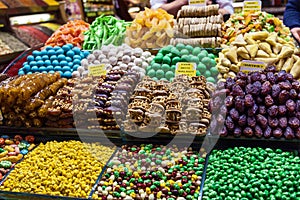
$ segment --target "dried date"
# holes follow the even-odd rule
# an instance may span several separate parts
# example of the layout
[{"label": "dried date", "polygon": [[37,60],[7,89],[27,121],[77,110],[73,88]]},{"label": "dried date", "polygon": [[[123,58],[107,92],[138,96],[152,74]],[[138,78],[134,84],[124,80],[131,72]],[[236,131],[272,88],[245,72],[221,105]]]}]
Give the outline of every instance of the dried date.
[{"label": "dried date", "polygon": [[265,115],[267,113],[267,109],[264,105],[260,105],[259,108],[259,109],[258,113],[262,115]]},{"label": "dried date", "polygon": [[229,112],[229,114],[232,119],[232,120],[237,121],[239,120],[239,112],[234,108],[232,108]]},{"label": "dried date", "polygon": [[272,89],[272,87],[269,81],[267,81],[262,84],[261,95],[265,96],[271,93]]},{"label": "dried date", "polygon": [[296,104],[293,100],[289,99],[286,101],[286,106],[287,110],[291,113],[295,111],[296,109]]},{"label": "dried date", "polygon": [[251,94],[247,94],[245,97],[245,106],[248,107],[252,107],[254,104],[254,100]]},{"label": "dried date", "polygon": [[244,96],[245,94],[242,88],[240,88],[242,87],[236,84],[234,86],[233,84],[232,91],[232,95],[235,96]]},{"label": "dried date", "polygon": [[279,122],[277,118],[274,118],[268,117],[268,125],[272,128],[276,128],[278,126]]},{"label": "dried date", "polygon": [[253,134],[253,130],[249,127],[247,127],[243,130],[243,134],[247,137],[252,137],[254,133]]},{"label": "dried date", "polygon": [[244,98],[243,98],[239,96],[238,95],[235,99],[235,107],[239,112],[243,113],[245,109],[245,102]]},{"label": "dried date", "polygon": [[257,124],[258,122],[260,124],[262,128],[266,128],[268,124],[268,122],[267,118],[260,114],[259,113],[256,117]]},{"label": "dried date", "polygon": [[234,123],[233,119],[229,116],[227,116],[225,122],[226,128],[227,126],[227,130],[232,131],[233,131],[235,126]]},{"label": "dried date", "polygon": [[225,105],[229,108],[233,106],[234,104],[234,97],[232,96],[227,96],[225,99]]},{"label": "dried date", "polygon": [[256,120],[254,116],[248,116],[247,121],[247,125],[252,128],[254,128],[256,125]]},{"label": "dried date", "polygon": [[261,138],[263,136],[263,132],[260,126],[256,125],[254,129],[254,135],[259,138]]},{"label": "dried date", "polygon": [[295,117],[291,117],[290,119],[289,117],[288,124],[292,129],[297,129],[299,127],[299,123],[300,123],[299,119]]},{"label": "dried date", "polygon": [[289,127],[288,127],[285,129],[284,136],[286,139],[291,139],[295,138],[295,136],[293,130]]},{"label": "dried date", "polygon": [[265,100],[265,105],[268,107],[272,106],[274,103],[274,101],[272,97],[270,96],[272,95],[268,95],[264,98]]},{"label": "dried date", "polygon": [[278,106],[276,105],[272,105],[274,106],[269,107],[267,111],[269,116],[274,117],[276,117],[278,114]]},{"label": "dried date", "polygon": [[275,128],[272,133],[275,138],[279,138],[282,137],[283,133],[281,129],[279,128]]},{"label": "dried date", "polygon": [[235,127],[234,132],[233,133],[234,137],[240,137],[242,134],[242,129],[239,127]]},{"label": "dried date", "polygon": [[278,101],[280,104],[284,104],[289,98],[289,92],[287,90],[283,90],[279,93],[278,100]]},{"label": "dried date", "polygon": [[277,98],[279,94],[281,91],[280,86],[276,84],[272,85],[272,94],[271,94],[273,98]]},{"label": "dried date", "polygon": [[238,124],[238,125],[242,127],[246,126],[247,122],[247,118],[246,115],[242,115],[239,117]]},{"label": "dried date", "polygon": [[278,122],[279,127],[283,128],[283,129],[287,127],[288,122],[287,117],[280,117],[279,120],[279,124]]},{"label": "dried date", "polygon": [[253,116],[257,114],[259,108],[258,107],[255,103],[251,108],[249,108],[247,112],[248,116]]},{"label": "dried date", "polygon": [[266,138],[270,138],[272,134],[272,129],[268,126],[267,126],[264,131],[264,137]]},{"label": "dried date", "polygon": [[279,105],[278,108],[278,115],[280,116],[284,116],[286,114],[287,110],[285,105]]}]

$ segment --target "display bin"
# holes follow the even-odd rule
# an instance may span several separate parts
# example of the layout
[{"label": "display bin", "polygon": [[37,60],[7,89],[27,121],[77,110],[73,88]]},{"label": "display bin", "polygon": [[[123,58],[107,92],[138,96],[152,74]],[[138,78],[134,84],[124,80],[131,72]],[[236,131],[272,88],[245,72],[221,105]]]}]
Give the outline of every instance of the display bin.
[{"label": "display bin", "polygon": [[[37,145],[33,148],[35,148],[41,143],[45,143],[51,141],[62,141],[75,140],[80,141],[80,140],[86,143],[93,142],[98,142],[99,137],[99,135],[97,139],[97,136],[93,135],[79,137],[74,134],[74,132],[70,132],[67,136],[62,134],[61,133],[61,132],[54,133],[53,131],[50,135],[47,135],[51,132],[45,133],[44,132],[44,136],[42,132],[30,132],[30,135],[33,135],[35,138],[35,142]],[[40,200],[53,199],[85,199],[85,198],[58,196],[53,196],[41,194],[35,194],[31,193],[19,192],[1,191],[0,189],[0,200],[25,199]],[[113,157],[119,148],[118,146],[115,151],[112,154],[107,162],[102,169],[95,183],[94,183],[92,188],[87,199],[91,199],[91,195],[93,194],[98,182],[101,178],[107,167],[107,165]],[[14,169],[14,166],[11,171],[5,175],[0,184],[1,185],[3,184],[9,175]],[[102,142],[99,142],[102,145],[111,145],[111,143],[106,142],[108,141],[103,140]],[[25,137],[28,134],[18,134]],[[23,157],[21,160],[16,163],[22,162],[24,158]],[[0,133],[4,133],[2,129],[0,129]],[[12,135],[6,132],[5,133],[5,134],[10,135]],[[33,151],[34,149],[30,150]]]}]

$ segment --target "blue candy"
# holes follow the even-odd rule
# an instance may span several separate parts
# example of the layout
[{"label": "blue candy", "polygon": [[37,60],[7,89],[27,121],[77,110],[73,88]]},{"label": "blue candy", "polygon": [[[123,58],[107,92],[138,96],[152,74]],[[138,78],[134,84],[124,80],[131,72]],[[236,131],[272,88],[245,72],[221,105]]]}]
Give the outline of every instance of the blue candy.
[{"label": "blue candy", "polygon": [[80,65],[81,64],[81,60],[77,59],[74,59],[73,63],[76,64]]},{"label": "blue candy", "polygon": [[70,78],[72,77],[72,73],[70,71],[66,71],[65,73],[64,71],[63,77]]},{"label": "blue candy", "polygon": [[65,55],[61,55],[63,54],[57,56],[57,57],[59,61],[65,60],[66,56],[65,58]]},{"label": "blue candy", "polygon": [[47,74],[49,72],[46,71],[42,71],[42,73]]},{"label": "blue candy", "polygon": [[22,70],[19,70],[18,73],[18,75],[24,75],[26,73]]},{"label": "blue candy", "polygon": [[63,72],[61,71],[57,71],[59,72],[61,77],[63,77]]},{"label": "blue candy", "polygon": [[24,67],[24,65],[28,65],[29,63],[28,62],[24,62],[23,65]]},{"label": "blue candy", "polygon": [[36,61],[32,61],[28,64],[31,66],[33,66],[37,65],[37,62]]},{"label": "blue candy", "polygon": [[7,135],[2,135],[1,138],[5,139],[9,139],[9,136]]},{"label": "blue candy", "polygon": [[64,50],[62,49],[60,49],[56,51],[56,55],[59,55],[64,54]]},{"label": "blue candy", "polygon": [[31,69],[31,71],[35,72],[39,71],[39,70],[38,66],[32,66]]},{"label": "blue candy", "polygon": [[35,60],[38,61],[42,60],[42,57],[41,56],[37,56],[36,55]]},{"label": "blue candy", "polygon": [[83,51],[84,56],[85,58],[91,53],[89,51]]},{"label": "blue candy", "polygon": [[71,48],[67,45],[63,45],[62,48],[65,52],[69,51]]},{"label": "blue candy", "polygon": [[63,60],[61,61],[60,62],[60,66],[67,66],[68,64],[68,62],[64,60]]},{"label": "blue candy", "polygon": [[72,62],[74,60],[70,57],[66,57],[65,61],[66,60],[68,62]]},{"label": "blue candy", "polygon": [[80,55],[74,55],[73,59],[76,59],[81,60],[82,59]]},{"label": "blue candy", "polygon": [[50,58],[51,62],[52,61],[57,59],[57,56],[56,55],[52,55]]},{"label": "blue candy", "polygon": [[56,51],[62,48],[58,46],[54,46],[56,47],[52,47],[54,48],[52,49]]},{"label": "blue candy", "polygon": [[42,58],[42,60],[47,61],[45,60],[49,60],[49,56],[47,55],[43,55]]},{"label": "blue candy", "polygon": [[26,149],[22,149],[20,152],[21,154],[26,155],[28,152],[28,150]]},{"label": "blue candy", "polygon": [[58,60],[53,60],[52,63],[53,66],[60,66],[60,64]]},{"label": "blue candy", "polygon": [[63,72],[70,71],[72,69],[68,66],[63,66],[62,70]]},{"label": "blue candy", "polygon": [[61,71],[62,70],[61,66],[55,66],[54,69],[54,71]]},{"label": "blue candy", "polygon": [[47,66],[51,65],[51,61],[50,60],[46,60],[45,62],[44,60],[44,65]]},{"label": "blue candy", "polygon": [[73,52],[78,55],[79,53],[80,55],[81,49],[79,47],[75,47],[71,50],[75,51]]},{"label": "blue candy", "polygon": [[49,65],[45,68],[47,68],[47,71],[51,71],[55,68],[51,65]]},{"label": "blue candy", "polygon": [[48,51],[53,49],[53,47],[51,46],[46,46],[45,50],[46,49]]},{"label": "blue candy", "polygon": [[31,72],[26,73],[29,75],[33,73]]},{"label": "blue candy", "polygon": [[35,49],[32,53],[33,56],[40,56],[41,54],[41,52],[36,50]]},{"label": "blue candy", "polygon": [[48,72],[51,74],[54,74],[56,72],[52,70]]},{"label": "blue candy", "polygon": [[44,65],[44,61],[43,60],[39,60],[38,62],[37,60],[37,66],[43,66]]},{"label": "blue candy", "polygon": [[31,69],[29,65],[25,65],[25,67],[24,65],[22,69],[26,72],[30,71],[30,69]]},{"label": "blue candy", "polygon": [[68,62],[68,66],[71,68],[72,68],[74,64],[72,63],[74,62]]},{"label": "blue candy", "polygon": [[43,66],[39,68],[39,71],[42,72],[47,70],[47,68]]},{"label": "blue candy", "polygon": [[66,45],[70,47],[70,49],[74,47],[73,44],[69,44],[71,43],[67,44]]},{"label": "blue candy", "polygon": [[75,54],[75,52],[71,50],[67,51],[66,55],[70,57],[73,57]]},{"label": "blue candy", "polygon": [[30,55],[27,57],[27,61],[29,62],[34,60],[34,56]]},{"label": "blue candy", "polygon": [[74,67],[73,68],[72,67],[73,71],[77,71],[77,70],[80,65],[77,64],[72,66]]},{"label": "blue candy", "polygon": [[48,51],[48,55],[51,56],[56,54],[55,50],[53,49],[52,49]]},{"label": "blue candy", "polygon": [[48,55],[48,51],[44,49],[44,50],[41,51],[41,55],[43,56],[44,55]]}]

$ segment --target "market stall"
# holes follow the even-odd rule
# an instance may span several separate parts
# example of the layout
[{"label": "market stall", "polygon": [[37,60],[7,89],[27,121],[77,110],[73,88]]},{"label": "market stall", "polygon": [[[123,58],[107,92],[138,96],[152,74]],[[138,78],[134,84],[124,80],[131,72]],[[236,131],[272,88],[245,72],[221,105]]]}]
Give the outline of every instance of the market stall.
[{"label": "market stall", "polygon": [[218,4],[203,7],[183,6],[176,19],[162,9],[154,10],[148,8],[138,13],[133,22],[126,22],[113,16],[99,15],[90,23],[79,20],[68,21],[56,30],[41,47],[34,47],[24,52],[6,67],[0,78],[0,193],[4,198],[37,199],[98,199],[107,200],[124,199],[129,200],[150,199],[172,200],[197,199],[249,199],[300,199],[300,160],[299,156],[300,132],[300,62],[298,50],[288,28],[284,26],[280,19],[266,12],[246,12],[235,14],[225,23],[218,13]]}]

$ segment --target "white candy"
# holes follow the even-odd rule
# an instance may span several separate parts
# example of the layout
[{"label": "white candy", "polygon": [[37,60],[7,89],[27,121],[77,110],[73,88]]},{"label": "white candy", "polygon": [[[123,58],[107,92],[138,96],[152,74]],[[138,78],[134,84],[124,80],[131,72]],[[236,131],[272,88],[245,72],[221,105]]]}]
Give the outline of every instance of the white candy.
[{"label": "white candy", "polygon": [[98,56],[98,60],[103,61],[101,60],[106,59],[106,56],[103,54],[101,54]]},{"label": "white candy", "polygon": [[138,66],[142,66],[143,60],[140,58],[136,58],[134,61],[134,63]]},{"label": "white candy", "polygon": [[134,61],[137,57],[133,55],[131,57],[131,61]]},{"label": "white candy", "polygon": [[107,198],[107,200],[113,200],[113,196],[112,195],[108,195]]},{"label": "white candy", "polygon": [[115,177],[116,176],[112,175],[108,178],[113,181],[114,181]]},{"label": "white candy", "polygon": [[108,58],[112,57],[116,57],[117,53],[115,50],[111,50],[108,54]]},{"label": "white candy", "polygon": [[82,73],[82,77],[87,77],[88,75],[88,71],[85,71]]},{"label": "white candy", "polygon": [[85,66],[89,65],[89,63],[87,59],[82,59],[81,62],[81,66],[85,67]]},{"label": "white candy", "polygon": [[108,54],[110,50],[108,46],[102,46],[101,50],[104,55],[107,55]]},{"label": "white candy", "polygon": [[148,200],[154,200],[155,199],[154,194],[150,194],[148,198],[150,199]]},{"label": "white candy", "polygon": [[135,56],[140,57],[142,55],[143,51],[141,48],[135,48],[134,50],[134,54]]},{"label": "white candy", "polygon": [[122,192],[120,193],[121,197],[124,197],[122,198],[126,197],[126,193]]},{"label": "white candy", "polygon": [[96,65],[97,65],[101,64],[99,60],[96,60],[92,63]]},{"label": "white candy", "polygon": [[128,63],[129,63],[131,59],[128,55],[124,55],[122,58],[122,62],[127,64]]},{"label": "white candy", "polygon": [[111,69],[114,70],[120,70],[120,67],[119,66],[115,66]]},{"label": "white candy", "polygon": [[112,56],[113,57],[109,57],[109,61],[111,65],[116,65],[118,61],[118,59],[117,58]]},{"label": "white candy", "polygon": [[146,58],[151,57],[151,53],[148,51],[146,51],[142,53],[142,56]]},{"label": "white candy", "polygon": [[91,63],[96,59],[94,55],[93,54],[89,54],[87,57],[87,60]]},{"label": "white candy", "polygon": [[128,66],[125,64],[123,63],[119,65],[120,69],[123,70],[127,70]]},{"label": "white candy", "polygon": [[106,64],[105,67],[106,70],[109,71],[113,68],[111,64]]},{"label": "white candy", "polygon": [[72,77],[75,78],[79,78],[80,76],[80,72],[78,71],[73,71],[72,73]]},{"label": "white candy", "polygon": [[86,69],[82,66],[81,66],[77,68],[77,70],[81,75],[85,70]]},{"label": "white candy", "polygon": [[134,67],[132,66],[137,66],[132,62],[130,62],[127,64],[129,68]]},{"label": "white candy", "polygon": [[96,58],[100,56],[98,55],[101,55],[103,53],[99,50],[94,50],[93,53]]},{"label": "white candy", "polygon": [[132,52],[132,49],[124,49],[123,51],[123,55],[126,55],[131,56]]},{"label": "white candy", "polygon": [[110,63],[108,59],[107,60],[106,58],[102,60],[101,63],[105,64],[109,64]]},{"label": "white candy", "polygon": [[146,62],[143,62],[141,67],[144,69],[145,69],[150,65]]},{"label": "white candy", "polygon": [[145,199],[146,198],[146,194],[144,193],[140,195],[141,197],[141,199]]},{"label": "white candy", "polygon": [[130,69],[137,72],[141,72],[140,71],[141,68],[137,66],[134,66]]},{"label": "white candy", "polygon": [[152,63],[150,62],[154,59],[152,57],[148,57],[147,59],[146,57],[146,62],[148,63]]}]

